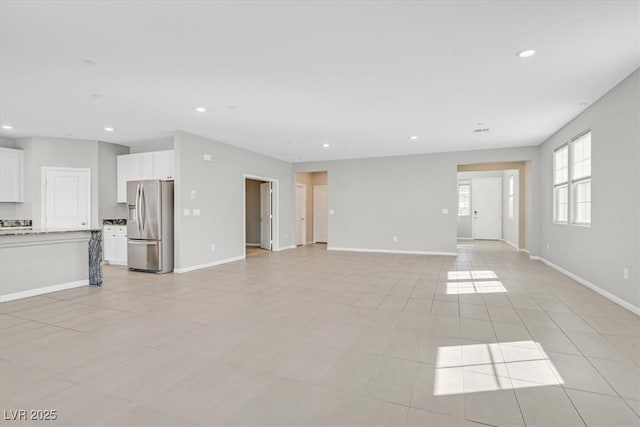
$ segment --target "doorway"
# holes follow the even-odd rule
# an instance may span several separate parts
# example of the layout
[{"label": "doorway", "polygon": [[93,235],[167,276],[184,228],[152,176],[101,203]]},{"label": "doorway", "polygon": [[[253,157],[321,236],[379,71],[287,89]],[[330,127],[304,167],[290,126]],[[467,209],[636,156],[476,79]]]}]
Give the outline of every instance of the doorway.
[{"label": "doorway", "polygon": [[319,171],[315,172],[301,172],[296,174],[296,198],[295,202],[296,216],[296,246],[300,246],[317,243],[326,244],[329,238],[328,215],[328,179],[326,171]]},{"label": "doorway", "polygon": [[277,250],[278,246],[277,215],[278,207],[277,179],[248,175],[244,174],[244,222],[245,226],[244,231],[244,256],[261,254],[270,251]]},{"label": "doorway", "polygon": [[527,251],[526,230],[526,174],[528,169],[527,162],[502,162],[496,163],[465,165],[458,165],[458,203],[457,236],[458,240],[500,240],[519,250]]},{"label": "doorway", "polygon": [[60,229],[86,229],[90,228],[91,208],[91,169],[80,168],[42,167],[42,195],[41,224],[43,228]]}]

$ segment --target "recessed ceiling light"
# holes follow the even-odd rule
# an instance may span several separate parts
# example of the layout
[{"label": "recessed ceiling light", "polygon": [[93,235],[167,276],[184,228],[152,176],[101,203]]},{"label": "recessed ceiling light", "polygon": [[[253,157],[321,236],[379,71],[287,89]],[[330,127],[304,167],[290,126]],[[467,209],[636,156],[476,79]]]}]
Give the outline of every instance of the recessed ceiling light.
[{"label": "recessed ceiling light", "polygon": [[115,131],[115,128],[107,126],[108,127],[104,127],[104,130],[108,132],[112,132]]},{"label": "recessed ceiling light", "polygon": [[410,138],[408,139],[413,140],[417,140],[418,138],[418,136],[413,135],[415,136],[410,136]]},{"label": "recessed ceiling light", "polygon": [[88,59],[84,59],[82,62],[83,64],[92,66],[97,64],[95,63],[97,62]]},{"label": "recessed ceiling light", "polygon": [[532,49],[528,49],[518,52],[517,55],[521,58],[526,58],[535,55],[536,51]]},{"label": "recessed ceiling light", "polygon": [[330,144],[329,143],[326,143],[322,144],[322,147],[325,148],[329,148],[330,146]]},{"label": "recessed ceiling light", "polygon": [[2,127],[1,125],[2,129],[8,130],[12,130],[14,128],[10,125],[2,125]]},{"label": "recessed ceiling light", "polygon": [[203,113],[207,111],[206,108],[202,107],[196,107],[195,110],[197,112]]}]

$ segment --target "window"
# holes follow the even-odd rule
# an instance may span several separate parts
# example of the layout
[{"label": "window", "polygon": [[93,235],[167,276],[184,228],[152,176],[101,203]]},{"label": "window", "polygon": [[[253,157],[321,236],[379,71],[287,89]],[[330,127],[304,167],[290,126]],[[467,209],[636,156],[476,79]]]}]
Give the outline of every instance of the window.
[{"label": "window", "polygon": [[470,216],[470,185],[467,183],[463,184],[459,184],[459,197],[458,216]]},{"label": "window", "polygon": [[565,144],[554,151],[553,183],[554,219],[555,223],[568,223],[571,217],[571,224],[582,225],[590,225],[591,221],[591,132],[587,131],[571,140],[570,144]]},{"label": "window", "polygon": [[515,219],[514,218],[514,176],[510,175],[508,179],[508,218],[511,220]]},{"label": "window", "polygon": [[569,145],[564,145],[554,151],[554,174],[553,179],[554,187],[553,191],[554,201],[554,221],[558,223],[568,223],[568,159]]},{"label": "window", "polygon": [[572,187],[572,220],[574,224],[587,225],[591,223],[591,133],[589,132],[576,138],[572,142],[573,153],[572,160],[572,177],[571,181]]}]

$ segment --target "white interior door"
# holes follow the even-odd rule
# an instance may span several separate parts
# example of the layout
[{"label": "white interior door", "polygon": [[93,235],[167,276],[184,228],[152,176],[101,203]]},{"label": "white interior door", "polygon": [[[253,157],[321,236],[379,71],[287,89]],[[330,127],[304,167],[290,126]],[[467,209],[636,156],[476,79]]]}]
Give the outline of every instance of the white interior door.
[{"label": "white interior door", "polygon": [[327,193],[327,185],[318,185],[314,187],[314,241],[326,243],[328,239],[328,216]]},{"label": "white interior door", "polygon": [[91,198],[90,169],[55,168],[43,167],[43,193],[44,197],[43,204],[43,223],[45,228],[64,228],[77,229],[90,228]]},{"label": "white interior door", "polygon": [[271,250],[272,246],[272,184],[270,182],[260,184],[260,230],[261,236],[260,243],[260,247],[264,249]]},{"label": "white interior door", "polygon": [[303,184],[297,184],[296,187],[296,245],[302,245],[306,244],[306,186]]},{"label": "white interior door", "polygon": [[499,178],[473,178],[471,188],[472,231],[474,239],[500,240],[502,228],[501,225],[501,192],[502,180]]}]

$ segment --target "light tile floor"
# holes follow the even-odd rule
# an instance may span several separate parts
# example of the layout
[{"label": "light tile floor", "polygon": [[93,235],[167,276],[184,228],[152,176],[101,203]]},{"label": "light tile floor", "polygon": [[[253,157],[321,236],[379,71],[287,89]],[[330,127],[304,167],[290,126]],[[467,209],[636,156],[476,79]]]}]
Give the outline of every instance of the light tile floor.
[{"label": "light tile floor", "polygon": [[[57,410],[58,420],[38,425],[184,425],[463,426],[480,424],[514,426],[638,426],[640,422],[640,319],[572,280],[498,242],[460,242],[458,257],[447,257],[327,252],[324,246],[308,246],[185,274],[151,275],[105,266],[103,287],[86,287],[0,304],[0,401],[4,419],[19,409]],[[1,420],[3,425],[28,425],[23,421]]]}]

